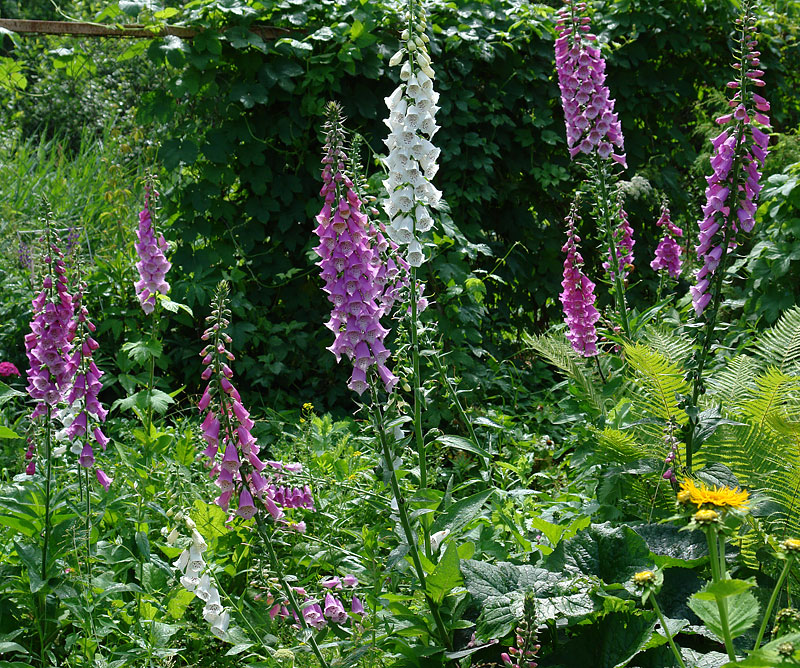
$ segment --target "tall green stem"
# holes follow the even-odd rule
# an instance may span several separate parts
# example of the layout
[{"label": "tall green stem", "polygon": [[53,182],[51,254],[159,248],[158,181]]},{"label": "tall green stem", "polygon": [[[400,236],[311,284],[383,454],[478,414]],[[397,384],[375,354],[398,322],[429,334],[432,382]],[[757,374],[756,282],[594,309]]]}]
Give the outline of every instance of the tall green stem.
[{"label": "tall green stem", "polygon": [[314,636],[312,631],[308,626],[291,589],[286,582],[282,567],[274,548],[270,534],[266,527],[263,519],[258,513],[256,516],[256,526],[267,547],[273,567],[290,606],[303,630],[307,632],[309,643],[322,668],[328,668],[328,664],[323,656]]},{"label": "tall green stem", "polygon": [[[720,559],[716,531],[715,527],[709,525],[706,529],[706,535],[709,548],[713,582],[717,584],[723,577],[721,571]],[[723,634],[723,638],[726,650],[729,657],[732,662],[736,662],[736,656],[732,641],[728,616],[727,605],[725,599],[717,598],[716,600],[720,617],[720,624]]]},{"label": "tall green stem", "polygon": [[781,588],[788,574],[794,559],[794,555],[789,553],[783,568],[778,580],[774,588],[766,609],[753,649],[755,652],[760,646],[774,606],[777,600]]},{"label": "tall green stem", "polygon": [[394,461],[383,424],[382,416],[377,399],[374,392],[372,402],[375,426],[378,434],[386,467],[390,472],[390,482],[395,502],[397,506],[401,525],[407,542],[416,574],[427,604],[429,608],[441,640],[448,650],[452,650],[452,641],[443,620],[438,606],[432,598],[427,593],[425,572],[420,558],[418,546],[409,521],[406,505],[401,493],[394,465]]},{"label": "tall green stem", "polygon": [[47,571],[48,549],[51,531],[51,514],[50,510],[51,496],[52,474],[51,439],[51,422],[52,408],[48,405],[46,414],[45,439],[46,474],[45,485],[45,521],[44,540],[42,548],[42,580],[46,582],[48,576]]},{"label": "tall green stem", "polygon": [[614,235],[613,222],[610,211],[611,206],[606,179],[606,166],[604,161],[596,154],[595,164],[600,192],[598,207],[606,234],[609,252],[609,258],[610,270],[614,277],[614,295],[616,307],[624,334],[630,339],[631,334],[626,305],[623,280],[618,266],[617,251]]},{"label": "tall green stem", "polygon": [[685,664],[669,630],[662,612],[656,600],[655,593],[651,593],[649,599],[652,603],[653,607],[664,630],[668,643],[676,658],[680,667],[682,668],[686,668]]},{"label": "tall green stem", "polygon": [[[145,425],[146,429],[146,437],[148,446],[151,438],[152,416],[152,404],[155,364],[155,355],[151,352],[149,359],[149,375],[147,389],[147,396],[146,419]],[[155,345],[158,329],[157,308],[152,314],[152,324],[150,340],[151,344]],[[149,455],[149,446],[147,449]]]}]

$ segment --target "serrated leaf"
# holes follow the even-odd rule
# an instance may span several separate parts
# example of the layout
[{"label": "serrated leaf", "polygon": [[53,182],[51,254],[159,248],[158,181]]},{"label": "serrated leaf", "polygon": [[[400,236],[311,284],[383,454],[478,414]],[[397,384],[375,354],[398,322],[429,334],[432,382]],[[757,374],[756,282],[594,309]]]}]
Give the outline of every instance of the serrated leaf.
[{"label": "serrated leaf", "polygon": [[163,350],[163,346],[160,341],[144,340],[127,342],[122,345],[122,350],[134,361],[141,364],[148,360],[151,356],[157,359],[161,356]]},{"label": "serrated leaf", "polygon": [[158,294],[157,297],[163,307],[170,312],[177,313],[179,309],[185,311],[189,315],[193,317],[193,313],[190,307],[182,303],[176,302],[172,300],[164,294]]},{"label": "serrated leaf", "polygon": [[[758,619],[760,607],[758,602],[751,592],[745,591],[725,597],[723,604],[727,607],[729,627],[732,639],[744,634]],[[701,591],[691,597],[688,604],[691,609],[721,641],[723,637],[722,625],[720,620],[719,607],[717,601],[700,598],[703,592]]]},{"label": "serrated leaf", "polygon": [[749,589],[756,585],[754,583],[736,579],[725,579],[708,585],[703,591],[695,594],[695,598],[702,600],[721,600],[749,590]]}]

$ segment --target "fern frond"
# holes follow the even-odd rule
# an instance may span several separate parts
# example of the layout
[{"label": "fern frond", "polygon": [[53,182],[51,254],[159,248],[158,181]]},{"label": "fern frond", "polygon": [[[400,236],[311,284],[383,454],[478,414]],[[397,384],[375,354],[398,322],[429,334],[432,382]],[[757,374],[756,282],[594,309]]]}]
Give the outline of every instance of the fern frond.
[{"label": "fern frond", "polygon": [[680,363],[686,360],[692,352],[692,343],[690,339],[684,335],[680,335],[663,327],[649,326],[644,330],[644,340],[648,346],[672,363]]},{"label": "fern frond", "polygon": [[774,365],[779,371],[797,376],[800,371],[800,307],[796,306],[783,314],[775,325],[761,334],[755,342],[754,351],[757,358],[765,365]]},{"label": "fern frond", "polygon": [[562,372],[577,385],[580,395],[599,413],[605,413],[604,403],[596,388],[597,381],[587,367],[586,360],[576,353],[569,342],[563,334],[546,334],[539,336],[525,335],[524,340],[533,350]]},{"label": "fern frond", "polygon": [[683,424],[686,420],[685,412],[679,409],[676,394],[688,394],[690,385],[684,380],[681,367],[668,359],[661,353],[649,346],[641,343],[625,344],[625,357],[633,371],[634,383],[637,387],[631,398],[633,404],[643,416],[656,417],[666,421],[670,420],[676,423]]},{"label": "fern frond", "polygon": [[738,355],[727,362],[723,370],[719,371],[708,377],[707,382],[711,394],[722,406],[732,409],[740,406],[743,401],[752,396],[756,388],[755,381],[759,365],[755,359],[747,355]]}]

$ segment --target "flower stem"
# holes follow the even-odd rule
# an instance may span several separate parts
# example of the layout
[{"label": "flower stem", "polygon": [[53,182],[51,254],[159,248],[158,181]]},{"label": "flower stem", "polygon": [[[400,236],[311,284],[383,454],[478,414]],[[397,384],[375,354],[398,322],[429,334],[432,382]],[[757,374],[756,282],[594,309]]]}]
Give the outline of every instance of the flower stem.
[{"label": "flower stem", "polygon": [[596,154],[595,159],[595,165],[600,191],[600,197],[598,203],[598,207],[607,239],[609,251],[610,271],[613,275],[614,285],[614,297],[622,328],[625,335],[630,339],[631,333],[627,312],[622,276],[618,266],[617,251],[613,233],[608,190],[606,179],[606,171],[605,164]]},{"label": "flower stem", "polygon": [[[420,489],[427,490],[427,471],[426,448],[422,431],[422,396],[418,328],[417,287],[417,274],[416,267],[411,267],[411,319],[410,323],[413,367],[413,416],[415,439],[418,457]],[[424,515],[420,520],[426,556],[430,557],[432,553],[426,517]]]},{"label": "flower stem", "polygon": [[772,610],[778,597],[780,590],[788,574],[794,559],[794,555],[790,554],[787,558],[778,580],[774,588],[766,609],[753,649],[755,651],[760,647],[764,634],[770,618]]},{"label": "flower stem", "polygon": [[263,518],[258,513],[256,516],[256,524],[258,532],[263,538],[268,550],[272,564],[277,575],[282,588],[293,611],[304,631],[308,632],[308,640],[310,645],[320,664],[324,668],[328,668],[328,664],[323,656],[314,636],[313,631],[309,628],[297,603],[292,590],[288,585],[285,579],[281,565],[274,548],[271,536],[265,525]]},{"label": "flower stem", "polygon": [[448,377],[445,369],[437,353],[431,356],[440,375],[443,384],[447,389],[453,403],[457,409],[462,422],[465,424],[471,439],[474,445],[479,446],[478,441],[471,421],[461,403],[455,388]]},{"label": "flower stem", "polygon": [[[145,425],[146,429],[146,436],[148,445],[151,437],[152,417],[152,400],[154,380],[155,362],[155,355],[151,352],[149,359],[149,376],[147,388],[147,396],[146,419]],[[157,335],[158,321],[156,309],[152,315],[152,326],[150,339],[151,344],[155,344]]]},{"label": "flower stem", "polygon": [[[709,525],[706,529],[706,535],[709,548],[713,583],[719,582],[722,578],[720,567],[719,552],[715,527]],[[732,662],[736,663],[736,655],[734,650],[731,636],[727,611],[727,605],[725,600],[717,598],[716,600],[720,617],[720,625],[722,629],[724,642],[727,653]]]},{"label": "flower stem", "polygon": [[403,529],[420,586],[435,623],[440,639],[448,650],[452,650],[452,643],[438,606],[432,598],[427,594],[425,572],[419,554],[417,541],[412,531],[405,503],[401,493],[391,453],[383,424],[382,414],[374,390],[372,403],[375,427],[378,433],[385,463],[390,472],[390,482],[397,507],[401,525]]},{"label": "flower stem", "polygon": [[668,643],[676,658],[680,667],[681,668],[686,668],[685,664],[669,630],[662,612],[656,600],[655,593],[651,593],[649,599],[652,603],[654,609],[664,630]]},{"label": "flower stem", "polygon": [[51,440],[51,424],[52,408],[48,405],[46,414],[45,439],[46,474],[45,483],[45,519],[44,540],[42,548],[42,580],[47,582],[47,570],[48,548],[50,539],[51,527],[51,518],[50,509],[51,495],[52,473]]}]

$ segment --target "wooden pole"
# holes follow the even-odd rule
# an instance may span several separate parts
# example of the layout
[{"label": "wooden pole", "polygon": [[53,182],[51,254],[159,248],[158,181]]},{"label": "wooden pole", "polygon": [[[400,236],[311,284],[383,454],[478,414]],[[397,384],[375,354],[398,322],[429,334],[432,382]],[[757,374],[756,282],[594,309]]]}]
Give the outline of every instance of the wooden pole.
[{"label": "wooden pole", "polygon": [[[138,24],[129,24],[112,26],[94,23],[65,21],[50,21],[7,19],[0,19],[0,28],[21,34],[42,34],[87,37],[135,38],[148,39],[170,35],[179,37],[183,39],[191,39],[201,32],[195,29],[177,26],[166,26],[153,30]],[[250,31],[265,39],[275,39],[292,34],[290,29],[255,25],[248,27]]]}]

